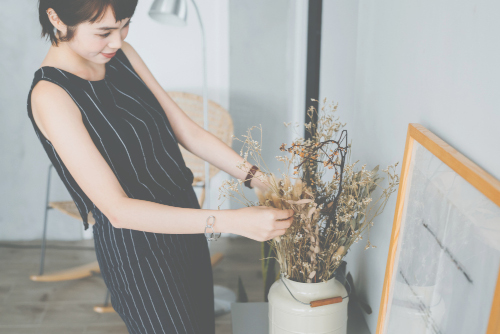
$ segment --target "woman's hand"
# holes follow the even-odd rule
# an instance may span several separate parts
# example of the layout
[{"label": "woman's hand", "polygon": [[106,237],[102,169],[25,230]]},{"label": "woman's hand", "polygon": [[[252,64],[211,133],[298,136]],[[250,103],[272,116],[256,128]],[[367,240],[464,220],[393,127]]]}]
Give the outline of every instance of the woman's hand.
[{"label": "woman's hand", "polygon": [[263,206],[254,206],[252,207],[247,207],[235,210],[235,221],[232,223],[233,233],[258,241],[262,242],[284,234],[293,222],[294,212],[291,208],[285,210]]}]

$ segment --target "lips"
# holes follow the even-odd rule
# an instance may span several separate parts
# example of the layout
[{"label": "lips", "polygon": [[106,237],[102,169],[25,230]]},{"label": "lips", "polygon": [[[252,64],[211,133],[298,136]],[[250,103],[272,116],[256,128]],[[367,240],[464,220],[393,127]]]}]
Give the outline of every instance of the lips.
[{"label": "lips", "polygon": [[111,57],[115,56],[116,52],[112,53],[102,53],[102,55],[108,58],[113,58]]}]

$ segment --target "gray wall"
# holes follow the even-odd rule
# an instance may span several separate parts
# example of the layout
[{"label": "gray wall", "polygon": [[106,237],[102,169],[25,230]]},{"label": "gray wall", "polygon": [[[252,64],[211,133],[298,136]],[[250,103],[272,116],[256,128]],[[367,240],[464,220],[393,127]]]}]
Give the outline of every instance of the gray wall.
[{"label": "gray wall", "polygon": [[[47,172],[50,162],[35,133],[27,115],[26,102],[33,75],[43,59],[49,47],[49,43],[41,39],[36,2],[25,0],[5,3],[0,14],[0,83],[0,143],[1,147],[0,178],[0,240],[27,240],[41,237],[44,209]],[[81,222],[58,213],[52,213],[48,237],[67,240],[81,239]],[[52,181],[52,200],[64,200],[70,197],[54,171]]]},{"label": "gray wall", "polygon": [[[480,1],[393,1],[387,0],[375,1],[338,0],[324,2],[322,35],[321,88],[320,97],[337,100],[339,113],[347,125],[353,145],[353,158],[372,167],[378,164],[386,166],[397,161],[402,162],[408,123],[419,123],[426,127],[494,176],[500,180],[500,157],[498,153],[500,114],[499,102],[500,80],[500,22],[497,15],[500,11],[500,3],[494,0]],[[370,241],[378,247],[364,250],[366,240],[353,246],[346,260],[355,280],[356,289],[373,309],[373,313],[366,316],[371,332],[375,332],[384,278],[396,199],[394,194],[383,215],[379,216],[371,232]]]}]

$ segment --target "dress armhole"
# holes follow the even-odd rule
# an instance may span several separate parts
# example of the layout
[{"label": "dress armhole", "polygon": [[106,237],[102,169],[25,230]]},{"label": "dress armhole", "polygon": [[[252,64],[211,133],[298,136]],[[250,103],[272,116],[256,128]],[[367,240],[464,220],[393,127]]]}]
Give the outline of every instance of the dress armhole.
[{"label": "dress armhole", "polygon": [[36,75],[28,95],[27,107],[28,115],[34,128],[36,134],[48,156],[53,166],[56,170],[61,180],[65,186],[76,206],[82,219],[85,231],[89,228],[88,219],[88,213],[92,211],[94,204],[83,191],[74,179],[59,156],[51,142],[45,137],[38,127],[33,116],[31,104],[31,96],[33,89],[40,80],[48,81],[58,85],[66,91],[80,109],[79,105],[67,88],[61,83],[51,78],[47,77],[42,75],[42,77]]}]

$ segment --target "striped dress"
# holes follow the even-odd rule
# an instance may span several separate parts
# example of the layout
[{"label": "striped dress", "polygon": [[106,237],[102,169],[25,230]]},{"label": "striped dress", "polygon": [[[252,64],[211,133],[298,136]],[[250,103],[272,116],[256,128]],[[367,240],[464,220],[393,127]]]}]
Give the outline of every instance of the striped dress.
[{"label": "striped dress", "polygon": [[114,227],[109,220],[86,195],[73,178],[49,140],[40,131],[33,117],[31,107],[31,92],[38,81],[47,80],[62,87],[72,98],[81,111],[83,122],[95,145],[112,170],[128,197],[178,207],[201,209],[192,185],[194,173],[186,166],[170,123],[158,100],[135,71],[123,51],[119,49],[114,57],[106,63],[106,74],[104,80],[90,81],[58,68],[43,66],[35,72],[27,103],[28,114],[37,135],[49,158],[80,212],[85,229],[89,227],[87,220],[88,212],[92,212],[95,222],[93,231],[96,254],[104,281],[110,292],[112,306],[125,322],[129,333],[185,333],[210,334],[215,333],[213,280],[208,243],[203,233],[191,234],[164,234]]}]

